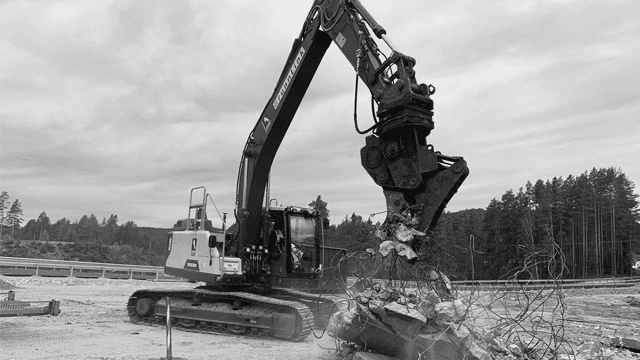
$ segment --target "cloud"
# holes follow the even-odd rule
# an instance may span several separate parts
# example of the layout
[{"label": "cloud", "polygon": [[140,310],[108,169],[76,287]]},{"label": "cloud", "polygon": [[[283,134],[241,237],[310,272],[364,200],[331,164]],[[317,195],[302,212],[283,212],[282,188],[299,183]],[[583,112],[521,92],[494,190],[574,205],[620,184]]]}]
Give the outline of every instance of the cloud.
[{"label": "cloud", "polygon": [[[11,1],[0,4],[0,122],[0,178],[3,190],[22,201],[27,219],[45,210],[53,218],[75,218],[94,212],[100,219],[113,213],[142,225],[169,226],[184,214],[189,188],[206,184],[222,211],[233,212],[238,165],[245,141],[273,91],[293,42],[309,9],[309,3],[297,1],[172,2],[112,1]],[[417,59],[417,80],[435,85],[435,129],[427,140],[445,154],[464,156],[472,172],[450,203],[450,210],[485,207],[491,199],[531,181],[580,173],[592,167],[620,166],[637,184],[640,172],[634,161],[640,127],[636,119],[640,104],[636,94],[640,80],[637,64],[640,27],[634,16],[640,9],[634,1],[519,1],[432,3],[406,1],[400,6],[373,0],[364,3],[399,49]],[[365,138],[353,131],[354,71],[335,46],[330,47],[275,158],[272,170],[272,195],[285,204],[306,205],[320,194],[329,204],[333,222],[352,212],[365,215],[385,209],[383,194],[361,167],[359,153]],[[361,129],[371,123],[368,91],[361,83],[358,98],[358,122]]]}]

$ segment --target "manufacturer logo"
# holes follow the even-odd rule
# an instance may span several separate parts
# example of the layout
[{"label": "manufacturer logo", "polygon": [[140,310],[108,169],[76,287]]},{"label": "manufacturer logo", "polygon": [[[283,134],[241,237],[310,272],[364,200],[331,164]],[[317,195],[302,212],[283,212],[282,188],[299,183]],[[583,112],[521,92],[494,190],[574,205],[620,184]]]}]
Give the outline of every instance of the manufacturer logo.
[{"label": "manufacturer logo", "polygon": [[305,49],[301,47],[299,52],[296,57],[277,95],[275,101],[274,99],[273,105],[274,109],[277,109],[280,102],[289,85],[290,82],[295,74],[300,63],[305,53]]},{"label": "manufacturer logo", "polygon": [[186,260],[186,262],[184,268],[184,269],[193,270],[199,271],[199,265],[197,261],[195,260]]}]

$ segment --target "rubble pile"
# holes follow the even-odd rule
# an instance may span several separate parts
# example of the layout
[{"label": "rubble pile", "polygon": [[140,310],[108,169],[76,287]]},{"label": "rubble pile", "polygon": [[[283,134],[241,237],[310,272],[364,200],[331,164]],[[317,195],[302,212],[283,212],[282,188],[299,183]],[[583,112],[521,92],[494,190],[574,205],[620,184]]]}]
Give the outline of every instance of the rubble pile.
[{"label": "rubble pile", "polygon": [[[472,333],[462,322],[468,308],[467,304],[461,300],[443,301],[443,297],[439,295],[436,285],[403,292],[391,287],[384,287],[379,283],[374,283],[353,296],[354,300],[342,304],[341,308],[332,317],[329,323],[329,331],[330,335],[357,345],[368,351],[401,359],[491,359],[490,355],[479,346]],[[433,271],[431,277],[441,279],[447,279],[443,274]]]},{"label": "rubble pile", "polygon": [[[490,355],[479,346],[472,333],[462,322],[469,306],[461,300],[454,298],[450,281],[442,272],[434,270],[422,275],[418,282],[419,289],[408,289],[392,286],[393,281],[383,281],[361,280],[348,291],[352,299],[341,304],[338,311],[333,314],[329,322],[329,334],[350,344],[366,352],[355,353],[354,358],[375,359],[366,355],[374,352],[378,356],[388,356],[400,359],[445,359],[449,360],[462,359],[491,359]],[[421,249],[429,240],[424,232],[418,231],[420,219],[408,209],[400,213],[392,214],[383,225],[378,228],[375,235],[380,242],[377,253],[384,259],[392,255],[412,263],[422,256]]]}]

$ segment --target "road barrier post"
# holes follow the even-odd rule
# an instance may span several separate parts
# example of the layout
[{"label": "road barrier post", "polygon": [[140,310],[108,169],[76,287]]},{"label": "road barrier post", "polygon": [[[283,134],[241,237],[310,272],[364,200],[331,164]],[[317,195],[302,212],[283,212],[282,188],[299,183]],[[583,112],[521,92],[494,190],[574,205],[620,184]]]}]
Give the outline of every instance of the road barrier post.
[{"label": "road barrier post", "polygon": [[39,276],[39,263],[36,263],[36,271],[35,276]]},{"label": "road barrier post", "polygon": [[167,360],[171,360],[172,358],[172,347],[171,326],[171,310],[170,299],[167,295],[166,300],[166,323],[167,339],[167,343],[166,347],[167,351]]},{"label": "road barrier post", "polygon": [[171,333],[172,329],[171,306],[170,298],[167,296],[165,297],[166,303],[166,357],[162,357],[161,360],[186,360],[185,358],[179,357],[172,357],[172,337]]},{"label": "road barrier post", "polygon": [[69,277],[73,277],[74,275],[74,266],[72,265],[71,264],[70,273]]},{"label": "road barrier post", "polygon": [[133,268],[131,268],[130,271],[130,275],[129,279],[132,280],[133,278]]},{"label": "road barrier post", "polygon": [[105,278],[106,276],[106,271],[104,265],[102,268],[102,278]]}]

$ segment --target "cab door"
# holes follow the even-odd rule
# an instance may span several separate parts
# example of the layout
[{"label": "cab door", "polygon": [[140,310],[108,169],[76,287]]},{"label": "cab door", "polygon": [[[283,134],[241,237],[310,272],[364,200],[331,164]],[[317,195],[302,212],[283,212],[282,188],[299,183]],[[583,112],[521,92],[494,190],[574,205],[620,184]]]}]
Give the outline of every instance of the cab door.
[{"label": "cab door", "polygon": [[286,231],[290,246],[287,250],[287,270],[290,275],[304,277],[315,276],[320,263],[319,239],[317,225],[317,219],[313,217],[305,217],[301,215],[296,215],[290,214],[288,218]]}]

